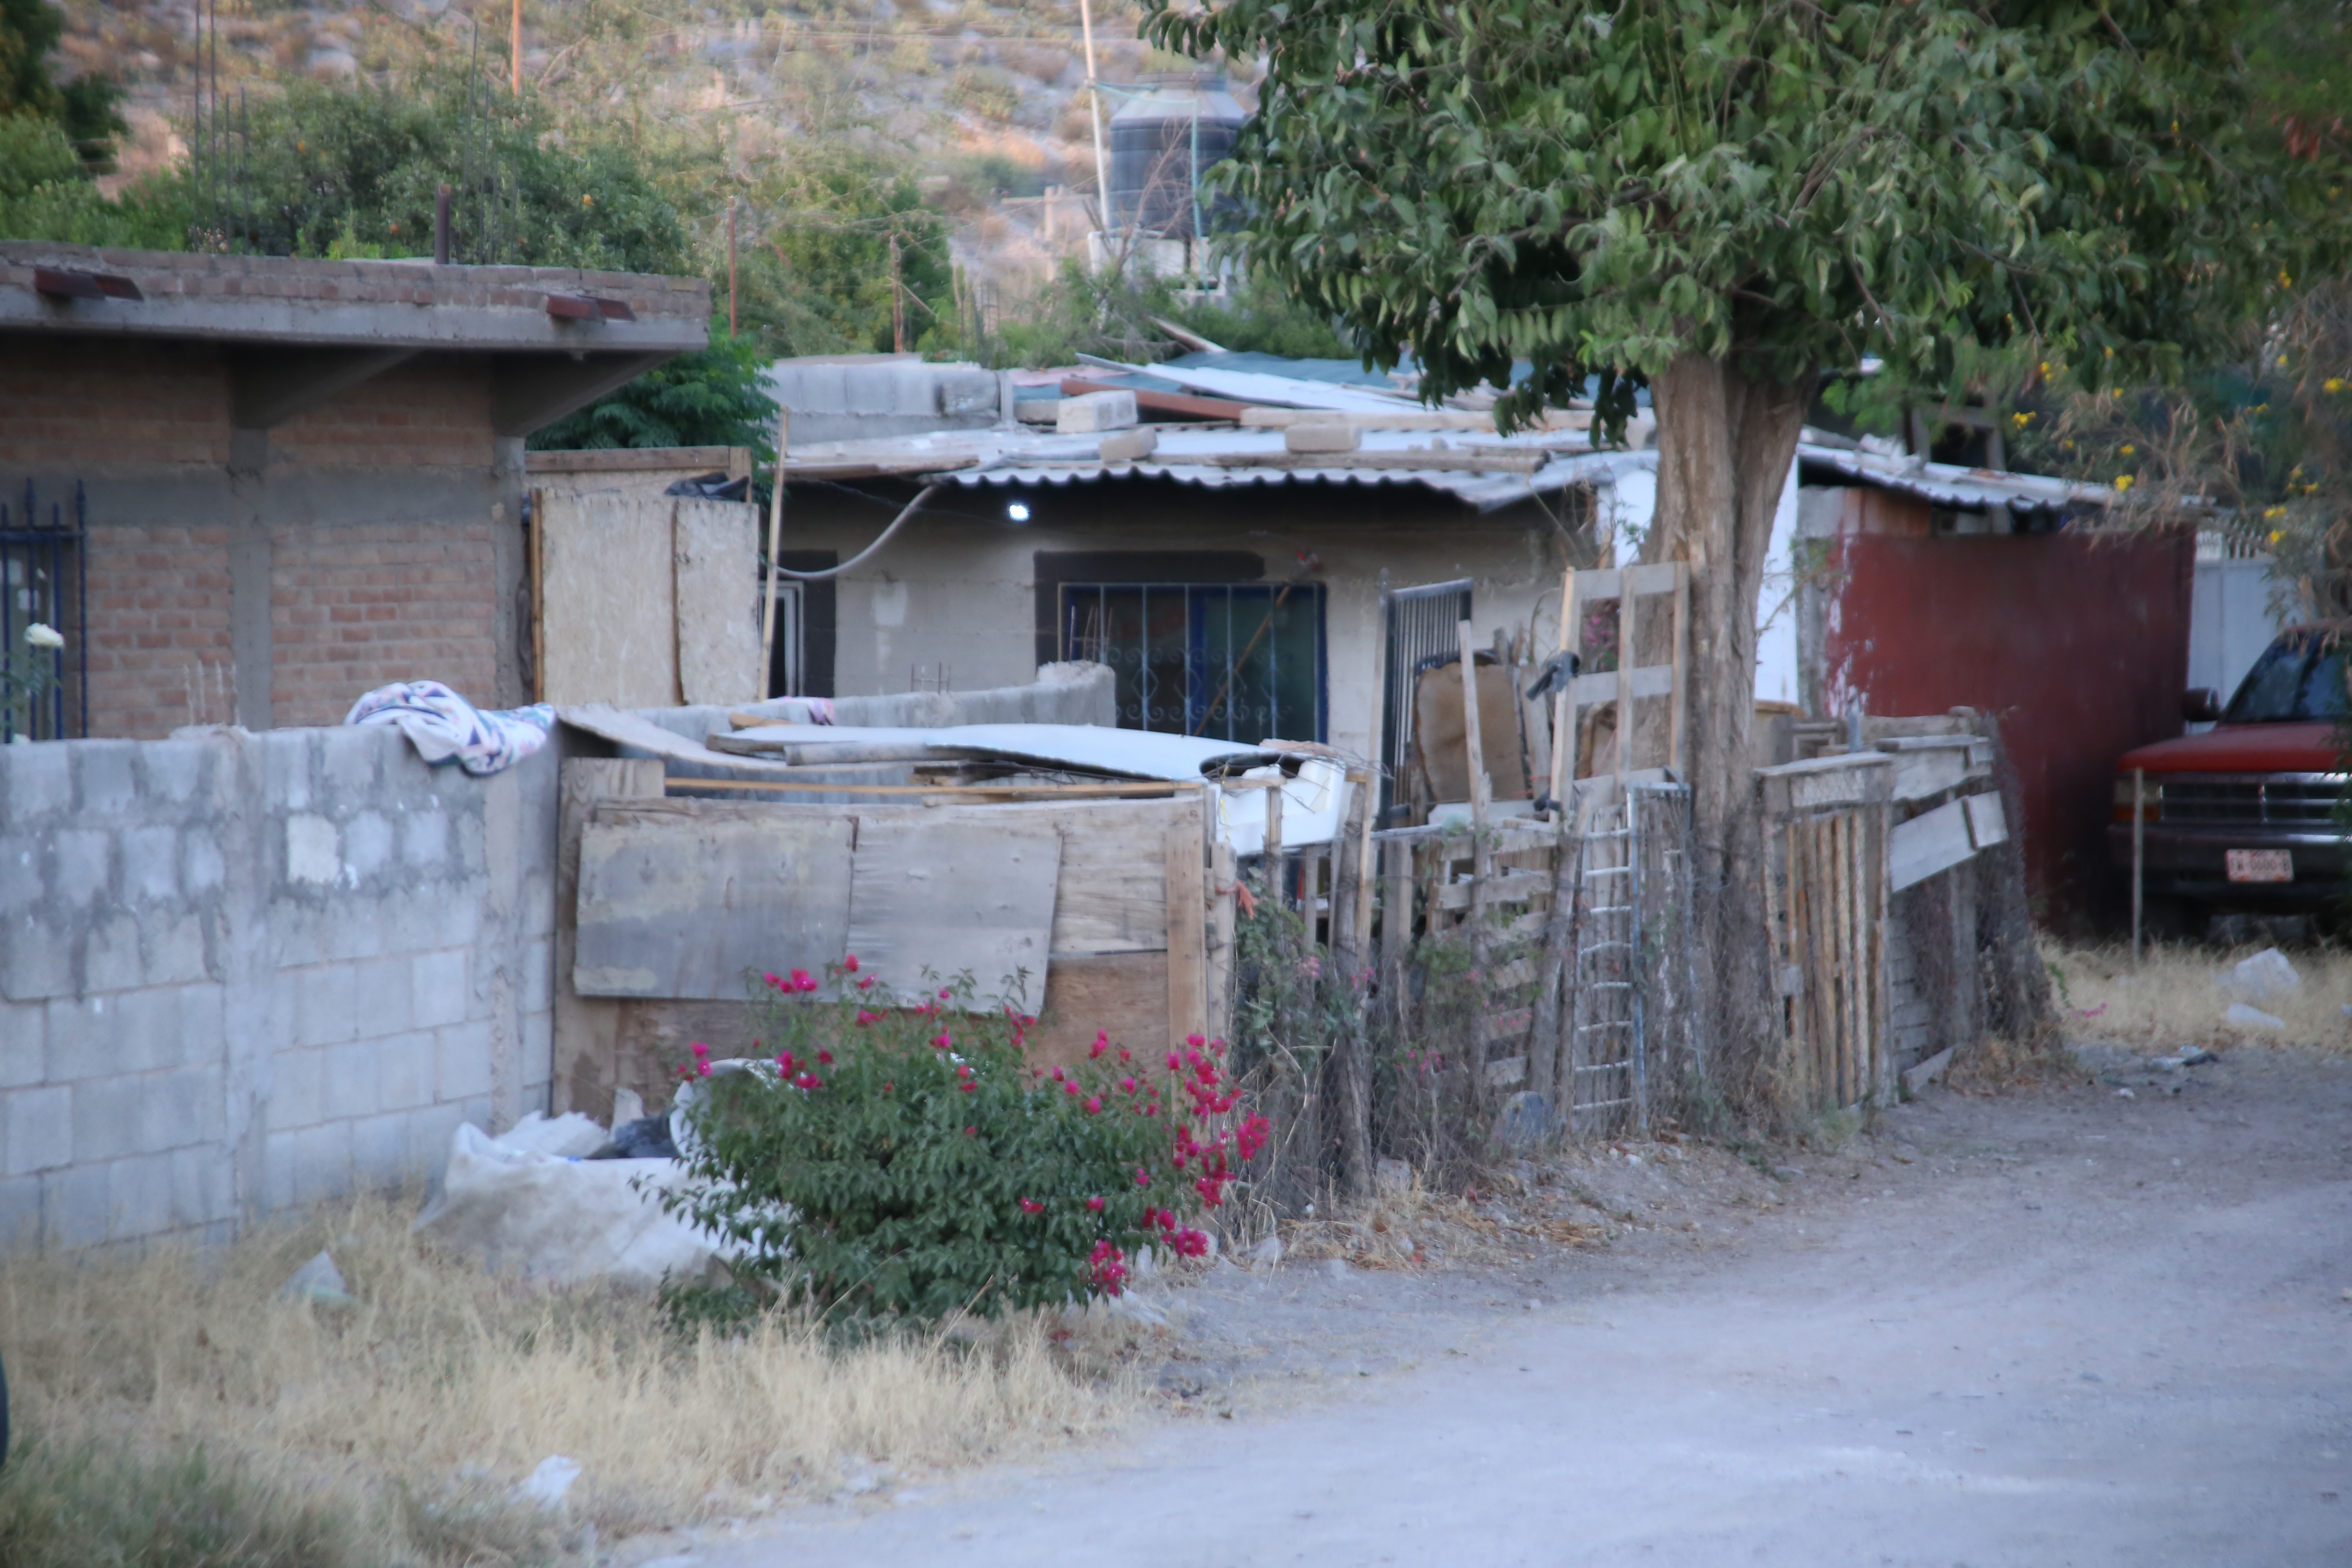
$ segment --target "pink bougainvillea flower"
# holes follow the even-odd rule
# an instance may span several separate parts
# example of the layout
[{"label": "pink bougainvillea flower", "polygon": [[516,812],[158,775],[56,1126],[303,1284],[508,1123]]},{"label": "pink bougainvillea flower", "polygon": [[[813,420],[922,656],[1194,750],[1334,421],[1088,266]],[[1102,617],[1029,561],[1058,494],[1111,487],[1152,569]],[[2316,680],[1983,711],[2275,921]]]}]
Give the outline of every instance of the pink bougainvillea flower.
[{"label": "pink bougainvillea flower", "polygon": [[1176,1052],[1171,1051],[1167,1054],[1166,1062],[1168,1069],[1171,1071],[1179,1070],[1181,1064],[1180,1058]]},{"label": "pink bougainvillea flower", "polygon": [[1085,1105],[1085,1109],[1088,1114],[1099,1114],[1103,1103],[1098,1096],[1087,1097]]},{"label": "pink bougainvillea flower", "polygon": [[819,988],[819,982],[803,970],[795,969],[792,973],[793,986],[795,991],[804,993],[814,992]]},{"label": "pink bougainvillea flower", "polygon": [[1138,1167],[1135,1173],[1136,1183],[1139,1188],[1148,1188],[1150,1184],[1150,1177],[1147,1170],[1141,1167]]},{"label": "pink bougainvillea flower", "polygon": [[944,1028],[940,1034],[930,1039],[929,1044],[935,1049],[945,1051],[952,1046],[951,1034]]},{"label": "pink bougainvillea flower", "polygon": [[1105,1200],[1098,1195],[1089,1197],[1086,1202],[1086,1205],[1090,1211],[1100,1212],[1105,1208]]},{"label": "pink bougainvillea flower", "polygon": [[845,956],[841,966],[845,972],[854,973],[859,971],[860,966],[859,962],[856,955],[852,953]]},{"label": "pink bougainvillea flower", "polygon": [[864,991],[869,990],[876,983],[876,976],[866,975],[856,982],[857,990]]},{"label": "pink bougainvillea flower", "polygon": [[1120,1063],[1125,1064],[1129,1063],[1132,1059],[1132,1054],[1127,1047],[1121,1047],[1118,1052],[1118,1058]]},{"label": "pink bougainvillea flower", "polygon": [[1024,1214],[1034,1215],[1044,1212],[1045,1205],[1024,1196],[1018,1199],[1018,1205]]},{"label": "pink bougainvillea flower", "polygon": [[788,1075],[798,1068],[798,1059],[788,1050],[782,1053],[778,1058],[780,1065]]},{"label": "pink bougainvillea flower", "polygon": [[977,1087],[976,1082],[967,1080],[959,1084],[959,1090],[967,1094],[976,1092]]},{"label": "pink bougainvillea flower", "polygon": [[1110,1048],[1106,1031],[1098,1030],[1097,1037],[1089,1047],[1089,1058],[1097,1058],[1107,1053]]},{"label": "pink bougainvillea flower", "polygon": [[882,1015],[861,1008],[856,1014],[856,1023],[861,1026],[870,1026],[882,1020]]},{"label": "pink bougainvillea flower", "polygon": [[785,984],[782,979],[772,972],[763,973],[763,982],[771,987],[780,990],[783,989]]},{"label": "pink bougainvillea flower", "polygon": [[975,1126],[967,1126],[964,1130],[964,1134],[968,1137],[976,1137],[977,1131]]},{"label": "pink bougainvillea flower", "polygon": [[950,999],[950,990],[942,987],[937,994],[938,1000],[943,1001]]},{"label": "pink bougainvillea flower", "polygon": [[1186,1037],[1186,1045],[1197,1050],[1207,1044],[1205,1037],[1196,1032]]},{"label": "pink bougainvillea flower", "polygon": [[1075,1080],[1069,1080],[1065,1082],[1064,1086],[1066,1093],[1072,1097],[1076,1097],[1081,1093],[1080,1087]]},{"label": "pink bougainvillea flower", "polygon": [[1138,1090],[1137,1081],[1131,1077],[1126,1077],[1118,1080],[1118,1086],[1122,1091],[1129,1095],[1135,1094]]},{"label": "pink bougainvillea flower", "polygon": [[689,1049],[696,1057],[700,1058],[708,1057],[709,1053],[709,1048],[708,1045],[699,1041],[695,1041],[690,1044]]}]

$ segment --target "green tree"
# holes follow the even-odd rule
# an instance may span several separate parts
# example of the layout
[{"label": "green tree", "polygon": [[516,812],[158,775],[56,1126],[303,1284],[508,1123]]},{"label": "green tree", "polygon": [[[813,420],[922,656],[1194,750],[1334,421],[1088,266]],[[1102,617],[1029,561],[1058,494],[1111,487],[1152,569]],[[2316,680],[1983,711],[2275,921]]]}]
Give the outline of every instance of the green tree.
[{"label": "green tree", "polygon": [[759,375],[764,361],[756,339],[748,334],[730,337],[722,319],[713,321],[709,350],[682,356],[640,376],[611,395],[532,434],[528,444],[533,449],[738,446],[752,447],[761,472],[772,459],[776,402],[761,389]]},{"label": "green tree", "polygon": [[[892,351],[901,337],[911,350],[952,310],[953,283],[945,216],[926,205],[912,165],[843,144],[814,143],[783,161],[749,188],[744,198],[739,254],[739,321],[772,355]],[[716,269],[724,287],[724,256]]]},{"label": "green tree", "polygon": [[1771,519],[1818,372],[1876,355],[1934,384],[1979,348],[2051,342],[2090,376],[2169,374],[2193,345],[2241,314],[2254,278],[2275,270],[2317,195],[2264,165],[2247,146],[2233,6],[2175,0],[1729,5],[1722,0],[1473,0],[1445,7],[1341,0],[1213,0],[1197,11],[1147,0],[1149,36],[1182,52],[1266,58],[1260,112],[1214,176],[1245,205],[1244,252],[1305,302],[1337,315],[1378,363],[1413,352],[1429,396],[1507,378],[1513,359],[1532,361],[1536,374],[1501,405],[1507,418],[1567,400],[1597,375],[1603,425],[1619,425],[1645,384],[1660,418],[1659,506],[1643,556],[1689,562],[1694,576],[1688,718],[1699,886],[1720,888],[1699,915],[1714,982],[1710,1027],[1732,1052],[1764,1039],[1759,847],[1746,788],[1758,594]]},{"label": "green tree", "polygon": [[56,123],[88,168],[100,171],[110,164],[114,138],[126,129],[117,109],[121,89],[110,79],[89,74],[62,85],[54,79],[48,58],[64,32],[65,14],[47,0],[0,0],[0,120],[27,115]]}]

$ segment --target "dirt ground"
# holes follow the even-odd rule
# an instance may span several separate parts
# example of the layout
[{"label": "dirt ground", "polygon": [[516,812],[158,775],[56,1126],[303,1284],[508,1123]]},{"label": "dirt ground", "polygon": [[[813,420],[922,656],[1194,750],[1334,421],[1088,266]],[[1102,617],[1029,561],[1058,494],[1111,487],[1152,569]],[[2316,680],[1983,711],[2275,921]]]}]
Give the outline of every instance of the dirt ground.
[{"label": "dirt ground", "polygon": [[1782,1151],[1750,1163],[1711,1147],[1648,1143],[1590,1152],[1469,1207],[1467,1228],[1428,1210],[1420,1266],[1373,1268],[1306,1258],[1154,1283],[1138,1296],[1139,1366],[1164,1409],[1116,1442],[1043,1465],[944,1478],[869,1471],[827,1504],[628,1546],[606,1561],[651,1568],[1073,1563],[1223,1568],[1246,1564],[1733,1563],[1958,1565],[2352,1564],[2352,1058],[2249,1047],[2185,1068],[2115,1046],[2089,1046],[2071,1079],[1983,1097],[1931,1089],[1832,1151]]}]

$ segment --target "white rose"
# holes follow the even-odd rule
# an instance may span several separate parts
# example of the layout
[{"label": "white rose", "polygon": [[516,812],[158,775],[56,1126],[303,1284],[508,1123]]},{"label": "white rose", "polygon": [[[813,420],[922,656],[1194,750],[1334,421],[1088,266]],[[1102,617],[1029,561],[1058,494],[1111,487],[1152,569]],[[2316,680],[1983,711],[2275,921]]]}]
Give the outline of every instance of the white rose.
[{"label": "white rose", "polygon": [[66,647],[66,641],[62,635],[46,624],[36,622],[27,626],[25,635],[25,640],[29,646],[39,648],[58,649]]}]

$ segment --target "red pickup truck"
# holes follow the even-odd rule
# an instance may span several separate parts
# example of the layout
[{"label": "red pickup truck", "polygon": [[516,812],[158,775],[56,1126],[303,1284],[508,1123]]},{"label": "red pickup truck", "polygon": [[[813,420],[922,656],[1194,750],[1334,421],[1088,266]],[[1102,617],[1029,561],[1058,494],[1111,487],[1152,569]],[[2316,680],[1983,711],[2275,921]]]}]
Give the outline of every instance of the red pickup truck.
[{"label": "red pickup truck", "polygon": [[2144,890],[2150,926],[2197,931],[2217,907],[2279,912],[2332,910],[2345,900],[2352,850],[2337,809],[2347,787],[2346,743],[2352,739],[2352,693],[2347,692],[2347,655],[2352,655],[2352,626],[2291,627],[2260,657],[2225,709],[2209,689],[2189,691],[2184,716],[2192,721],[2219,721],[2211,731],[2139,747],[2118,761],[2108,842],[2112,863],[2129,872],[2136,769],[2138,773],[2143,825]]}]

